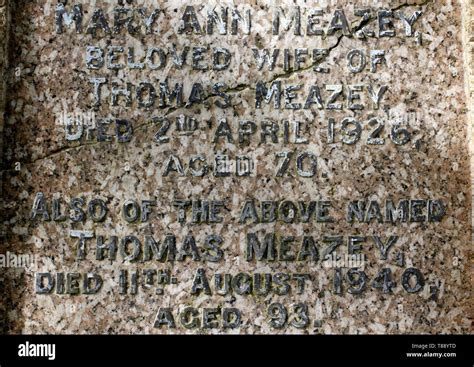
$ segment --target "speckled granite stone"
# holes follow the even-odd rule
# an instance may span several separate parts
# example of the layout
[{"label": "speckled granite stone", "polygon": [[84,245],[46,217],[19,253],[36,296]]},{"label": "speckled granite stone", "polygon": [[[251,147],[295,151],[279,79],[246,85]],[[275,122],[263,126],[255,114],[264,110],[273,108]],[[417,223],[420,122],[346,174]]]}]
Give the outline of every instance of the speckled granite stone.
[{"label": "speckled granite stone", "polygon": [[[200,17],[206,13],[197,1],[149,1],[164,10],[159,16],[159,34],[132,36],[126,33],[95,39],[89,33],[56,33],[54,17],[56,2],[18,0],[11,5],[10,66],[12,77],[8,87],[3,152],[3,201],[2,222],[6,231],[1,253],[34,254],[37,261],[26,269],[3,268],[6,314],[5,332],[14,333],[328,333],[375,334],[386,333],[472,333],[472,291],[471,192],[469,140],[460,1],[379,1],[374,9],[388,8],[412,14],[419,9],[424,12],[414,27],[422,36],[404,37],[400,20],[396,21],[397,37],[360,39],[339,34],[326,38],[271,34],[271,10],[267,1],[236,1],[231,3],[252,9],[252,30],[251,35],[177,34],[178,20],[187,5],[195,5]],[[400,237],[385,260],[370,239],[361,245],[366,258],[365,272],[371,282],[382,268],[391,268],[396,285],[388,295],[370,286],[361,294],[348,294],[345,281],[341,295],[333,290],[334,270],[308,261],[245,261],[246,234],[255,232],[261,237],[270,232],[296,237],[295,245],[304,236],[314,236],[321,256],[327,244],[320,240],[324,236],[367,236]],[[130,106],[103,103],[95,112],[98,117],[112,116],[132,121],[134,132],[131,142],[66,141],[63,127],[55,122],[62,111],[93,111],[92,75],[130,82],[168,80],[171,88],[178,81],[185,83],[184,96],[189,96],[191,84],[200,82],[206,88],[204,102],[187,107],[143,109],[134,100]],[[208,234],[222,235],[224,258],[218,262],[191,261],[175,262],[141,261],[136,262],[96,260],[93,240],[84,260],[76,258],[77,239],[70,237],[70,230],[89,230],[104,237],[135,235],[142,241],[149,234],[162,242],[166,234],[175,234],[179,245],[188,233],[193,233],[199,247]],[[109,45],[140,48],[197,46],[222,47],[232,50],[232,64],[224,71],[166,67],[161,70],[91,70],[85,63],[86,45],[105,48]],[[379,110],[370,107],[360,111],[317,109],[276,109],[264,103],[262,109],[255,109],[256,81],[281,81],[282,85],[305,85],[298,94],[304,103],[310,85],[389,85]],[[274,295],[191,295],[192,282],[198,268],[204,268],[210,281],[215,273],[309,273],[313,279],[303,294]],[[447,214],[440,223],[348,223],[345,217],[348,202],[360,200],[383,202],[405,200],[443,200]],[[240,210],[246,200],[332,201],[332,223],[239,223]],[[175,173],[163,177],[163,163],[172,153],[187,161],[191,155],[202,154],[211,160],[220,152],[234,156],[248,153],[256,160],[257,174],[249,177],[181,176]],[[109,210],[104,222],[59,222],[30,219],[34,197],[42,191],[50,204],[53,198],[104,199]],[[259,130],[247,144],[239,145],[236,131],[240,120],[281,122],[285,119],[307,121],[308,144],[282,143],[261,143]],[[330,73],[314,73],[309,57],[300,70],[283,71],[281,62],[272,70],[256,68],[252,48],[277,48],[330,49],[321,66],[330,68]],[[36,294],[35,273],[56,272],[98,273],[105,279],[101,290],[95,295]],[[185,307],[238,307],[243,315],[240,329],[184,329],[179,322],[178,312]],[[178,283],[166,286],[163,295],[156,294],[154,287],[139,286],[138,295],[119,294],[119,272],[151,269],[171,271]],[[224,200],[222,224],[180,224],[173,200]],[[290,174],[275,178],[276,151],[312,151],[318,158],[317,175],[308,179],[297,175],[293,158]],[[310,324],[302,330],[290,325],[280,329],[270,327],[266,308],[277,301],[291,310],[294,304],[304,302],[309,308]],[[355,144],[327,143],[327,123],[332,117],[339,122],[345,117],[354,117],[365,123],[361,141]],[[182,115],[195,117],[201,124],[191,135],[171,133],[169,142],[158,144],[153,139],[159,126],[152,118],[165,115],[172,121]],[[386,50],[387,65],[378,65],[376,74],[367,69],[358,75],[348,72],[346,56],[351,49]],[[127,200],[157,200],[149,222],[128,224],[121,216],[120,206]],[[390,120],[407,118],[412,139],[405,145],[395,145],[388,136]],[[369,132],[366,122],[374,116],[386,119],[385,145],[365,145]],[[406,292],[400,283],[404,269],[419,268],[425,281],[421,292]],[[333,1],[320,6],[329,14],[342,7],[354,28],[358,24],[352,1]],[[211,142],[219,119],[227,118],[234,132],[234,142]],[[153,327],[160,306],[173,308],[177,328]],[[221,99],[209,88],[220,81],[226,84],[232,107],[220,109],[214,103]],[[110,10],[115,2],[82,2],[88,19],[96,7]],[[276,5],[309,7],[304,1],[278,1]],[[398,267],[396,255],[403,252],[405,263]],[[371,106],[364,88],[363,103]],[[109,102],[111,96],[106,90],[101,96]],[[370,18],[367,26],[376,25],[376,19]],[[346,243],[337,252],[348,252]],[[222,2],[209,1],[210,8]]]},{"label": "speckled granite stone", "polygon": [[[463,27],[463,46],[465,62],[465,85],[468,97],[469,115],[468,114],[469,120],[468,131],[470,131],[471,172],[471,194],[472,192],[474,177],[474,155],[471,153],[474,152],[474,128],[473,130],[474,116],[473,101],[474,95],[474,15],[474,1],[462,1]],[[471,265],[470,279],[471,285],[474,281],[474,253],[471,248],[469,255],[469,262]],[[466,309],[472,320],[474,313],[474,305],[471,299],[466,302]],[[474,194],[471,197],[471,207],[474,213]],[[472,218],[474,224],[474,214]]]},{"label": "speckled granite stone", "polygon": [[[9,31],[9,20],[8,1],[0,1],[0,37],[2,41],[0,43],[0,106],[0,157],[3,157],[3,139],[4,117],[6,92],[8,63],[7,50]],[[3,300],[0,304],[0,330],[8,330],[8,310],[12,307],[9,301],[9,297],[3,297]],[[9,289],[5,289],[5,281],[4,272],[0,272],[0,291],[5,294],[10,294]],[[0,229],[0,238],[4,243],[5,233],[3,225]],[[0,198],[3,198],[3,185],[0,185]],[[4,208],[3,200],[0,200],[0,208]],[[3,171],[0,175],[0,182],[3,182]]]}]

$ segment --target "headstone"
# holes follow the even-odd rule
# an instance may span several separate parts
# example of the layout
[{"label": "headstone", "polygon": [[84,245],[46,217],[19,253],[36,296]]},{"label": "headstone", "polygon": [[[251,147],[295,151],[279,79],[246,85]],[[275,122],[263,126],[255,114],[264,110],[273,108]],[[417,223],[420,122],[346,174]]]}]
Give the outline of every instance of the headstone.
[{"label": "headstone", "polygon": [[470,135],[465,57],[467,44],[463,45],[462,6],[460,1],[278,1],[69,1],[20,1],[1,3],[11,18],[8,45],[8,77],[3,134],[2,280],[4,333],[348,333],[353,334],[468,333],[471,329],[468,311],[472,308]]}]

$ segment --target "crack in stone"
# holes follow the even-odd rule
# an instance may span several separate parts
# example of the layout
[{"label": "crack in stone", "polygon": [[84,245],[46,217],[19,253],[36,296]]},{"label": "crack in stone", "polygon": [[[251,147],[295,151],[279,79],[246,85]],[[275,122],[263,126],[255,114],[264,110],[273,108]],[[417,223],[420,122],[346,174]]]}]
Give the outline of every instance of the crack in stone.
[{"label": "crack in stone", "polygon": [[[293,69],[280,74],[277,74],[272,78],[263,84],[270,84],[280,79],[287,79],[294,75],[303,73],[319,65],[330,57],[332,51],[339,46],[343,38],[348,37],[343,34],[339,35],[335,44],[329,47],[327,54],[323,56],[320,60],[300,69]],[[52,158],[60,154],[85,147],[99,145],[104,142],[93,141],[95,142],[87,142],[77,145],[57,148],[46,155],[38,158],[29,162],[20,162],[21,165],[33,165],[44,160]],[[390,9],[390,11],[395,12],[408,7],[417,7],[428,6],[433,3],[434,0],[426,0],[421,3],[415,4],[403,3],[395,7]],[[224,93],[231,94],[255,89],[249,84],[238,84],[223,91]],[[361,30],[366,26],[372,23],[377,18],[371,15],[367,20],[363,20],[354,28],[352,28],[352,33],[355,33]],[[177,111],[187,107],[185,106],[175,106],[168,108],[166,112],[159,117],[164,118]],[[151,126],[154,122],[148,121],[135,127],[134,126],[134,131],[142,129]],[[218,95],[212,93],[206,95],[199,104],[201,105],[210,99]],[[2,169],[0,172],[5,172],[12,171],[15,169]]]}]

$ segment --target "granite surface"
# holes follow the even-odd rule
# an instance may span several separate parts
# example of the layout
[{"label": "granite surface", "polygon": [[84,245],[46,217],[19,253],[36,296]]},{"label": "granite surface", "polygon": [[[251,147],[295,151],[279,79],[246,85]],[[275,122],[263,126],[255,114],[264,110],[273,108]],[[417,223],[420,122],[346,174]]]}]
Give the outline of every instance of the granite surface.
[{"label": "granite surface", "polygon": [[[178,34],[176,20],[188,4],[205,13],[199,1],[149,1],[164,10],[159,16],[159,34],[132,36],[125,32],[106,37],[71,31],[56,34],[54,18],[56,2],[20,0],[10,3],[11,25],[9,48],[10,71],[3,138],[2,214],[3,230],[2,253],[35,254],[36,263],[26,269],[2,268],[3,286],[4,331],[10,333],[328,333],[372,334],[391,333],[472,333],[471,165],[461,9],[459,1],[380,1],[375,9],[388,8],[412,14],[416,10],[424,11],[414,28],[421,36],[405,37],[400,21],[395,22],[399,37],[359,39],[338,33],[327,38],[296,36],[288,32],[278,36],[271,35],[271,9],[268,1],[235,1],[228,5],[252,8],[252,31],[250,35]],[[388,294],[369,287],[361,294],[335,293],[333,287],[334,270],[309,261],[245,261],[246,233],[293,235],[297,245],[304,235],[316,238],[321,256],[325,245],[320,239],[325,236],[395,236],[399,239],[384,260],[372,240],[363,243],[368,279],[373,279],[382,268],[390,268],[398,285]],[[208,234],[222,235],[224,258],[218,262],[185,260],[173,262],[144,261],[128,262],[118,255],[116,261],[96,260],[94,251],[95,239],[83,260],[77,258],[76,239],[70,237],[70,230],[87,230],[106,237],[135,235],[143,242],[147,234],[162,242],[167,234],[175,234],[178,245],[190,233],[200,247]],[[179,51],[185,46],[225,47],[232,51],[232,63],[226,71],[168,67],[157,70],[94,70],[86,67],[85,46],[161,47],[169,50],[173,43]],[[254,107],[257,80],[304,86],[298,94],[303,103],[311,85],[343,85],[345,95],[349,85],[389,85],[379,109],[374,109],[365,89],[360,94],[367,109],[351,111],[344,100],[343,111],[323,109],[276,109],[264,102],[261,110]],[[203,268],[210,279],[214,273],[309,273],[314,279],[303,294],[274,295],[193,295],[190,291],[197,269]],[[189,96],[193,83],[202,83],[205,89],[203,101],[187,107],[141,108],[134,99],[129,107],[123,101],[112,107],[107,87],[102,94],[105,102],[96,109],[89,77],[100,76],[126,83],[169,80],[170,86],[179,81],[184,82],[184,96]],[[397,223],[348,223],[345,210],[348,202],[355,200],[385,202],[385,200],[443,200],[447,213],[441,222]],[[241,209],[246,200],[332,201],[332,223],[238,223]],[[386,119],[387,126],[399,119],[413,132],[409,144],[396,145],[386,136],[384,145],[365,145],[369,130],[364,128],[361,141],[355,144],[327,143],[327,120],[353,117],[365,122],[375,116]],[[132,120],[134,133],[131,142],[86,140],[68,141],[57,119],[64,112],[77,110]],[[175,315],[186,307],[238,307],[242,312],[242,326],[237,329],[196,329],[153,327],[159,307],[173,308]],[[217,154],[251,155],[256,163],[257,173],[248,177],[217,177],[211,173],[199,178],[175,173],[163,176],[165,162],[171,154],[181,157],[185,166],[190,156],[201,154],[211,163]],[[67,203],[73,198],[103,198],[109,210],[103,222],[46,221],[40,218],[31,219],[33,200],[40,191],[49,202],[56,197]],[[35,274],[39,272],[99,273],[105,279],[101,291],[94,295],[36,294]],[[315,73],[308,55],[300,70],[284,71],[280,62],[273,70],[257,69],[251,49],[274,48],[330,49],[321,65],[330,68],[330,73]],[[279,143],[261,142],[259,130],[241,145],[237,133],[239,120],[272,121],[283,123],[284,119],[306,121],[308,144],[283,143],[281,133]],[[162,296],[152,288],[140,285],[137,295],[119,293],[119,270],[142,271],[149,268],[168,271],[177,278],[177,284],[167,285]],[[180,224],[173,200],[224,200],[222,224]],[[305,328],[270,328],[266,307],[276,302],[289,306],[304,301],[310,308],[311,324]],[[311,151],[319,158],[316,176],[308,178],[297,176],[293,159],[290,174],[275,178],[275,151]],[[350,73],[345,56],[354,48],[366,50],[386,49],[387,64],[377,66],[377,72]],[[165,116],[172,121],[181,116],[193,116],[200,125],[191,135],[172,133],[169,142],[160,144],[152,140],[157,131],[156,116]],[[152,218],[146,223],[127,223],[121,216],[121,205],[127,200],[156,200]],[[408,267],[419,268],[426,283],[419,293],[407,293],[401,286],[401,273]],[[354,1],[333,1],[320,6],[330,14],[341,7],[355,27]],[[218,108],[211,85],[223,81],[231,98],[231,108]],[[219,121],[226,117],[233,131],[233,143],[221,137],[215,144],[212,140]],[[83,4],[89,18],[94,6],[111,10],[116,2],[76,1]],[[304,1],[278,1],[276,5],[309,7]],[[404,253],[404,264],[399,267],[397,254]],[[223,2],[211,1],[206,6],[215,7]],[[337,252],[347,253],[346,242]]]}]

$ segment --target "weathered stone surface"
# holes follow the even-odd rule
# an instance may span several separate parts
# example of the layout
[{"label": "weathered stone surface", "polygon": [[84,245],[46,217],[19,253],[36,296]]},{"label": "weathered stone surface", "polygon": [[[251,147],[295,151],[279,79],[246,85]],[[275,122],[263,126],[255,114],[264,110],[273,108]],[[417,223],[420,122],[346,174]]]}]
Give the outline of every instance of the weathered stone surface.
[{"label": "weathered stone surface", "polygon": [[[422,10],[411,38],[406,35],[402,20],[394,19],[397,36],[362,39],[339,32],[327,37],[293,35],[292,31],[272,36],[272,2],[234,2],[225,6],[252,10],[252,32],[222,35],[206,33],[205,11],[221,6],[221,2],[134,2],[130,7],[162,8],[155,29],[157,34],[131,35],[124,30],[110,37],[99,30],[96,37],[85,32],[86,26],[95,8],[86,1],[73,2],[85,4],[84,32],[78,34],[71,28],[59,34],[55,28],[56,2],[37,0],[11,3],[10,68],[21,72],[19,77],[12,73],[8,88],[4,140],[3,185],[5,242],[2,253],[35,254],[37,262],[28,269],[4,268],[5,288],[9,295],[6,331],[18,333],[436,333],[471,333],[471,193],[468,117],[460,1],[377,2],[376,11],[384,8],[409,15]],[[77,258],[77,239],[69,235],[76,230],[91,231],[97,236],[124,238],[133,234],[143,243],[147,234],[163,243],[167,234],[175,235],[179,247],[190,233],[201,249],[208,235],[221,235],[224,257],[217,262],[190,259],[164,263],[155,260],[125,261],[119,251],[116,261],[95,259],[96,239],[88,240],[84,259]],[[192,283],[202,267],[214,290],[214,274],[263,273],[311,274],[312,280],[301,295],[296,290],[296,280],[291,281],[292,291],[286,295],[192,294]],[[170,88],[182,81],[186,102],[194,83],[203,83],[204,101],[188,106],[159,107],[159,99],[149,109],[139,105],[135,94],[129,107],[121,97],[116,107],[111,104],[110,85],[103,89],[101,106],[95,106],[91,76],[136,86],[141,82],[159,83],[167,80]],[[178,51],[190,46],[188,61],[182,68],[173,67],[168,56],[166,68],[156,70],[87,68],[86,47],[130,46],[141,53],[150,46],[169,50],[173,44]],[[446,214],[440,222],[426,220],[391,223],[374,219],[370,223],[348,222],[347,207],[351,201],[379,202],[383,210],[386,201],[440,200],[446,205]],[[246,201],[330,201],[332,221],[239,223],[242,207]],[[134,134],[130,142],[87,140],[67,141],[64,126],[57,124],[58,116],[76,111],[94,112],[97,119],[109,117],[131,120]],[[340,295],[334,284],[338,269],[324,267],[321,260],[329,244],[323,236],[343,236],[344,242],[336,251],[342,256],[348,252],[348,236],[368,237],[361,244],[366,261],[367,288],[361,293],[349,292],[347,266],[342,271],[343,282]],[[296,255],[304,236],[314,236],[319,254],[319,261],[246,261],[247,234],[255,233],[262,242],[265,234],[275,232],[278,237],[293,236],[292,250]],[[86,204],[97,197],[107,203],[108,212],[103,222],[44,221],[40,216],[30,219],[35,198],[41,191],[51,207],[52,198],[83,198]],[[36,294],[35,275],[48,272],[98,273],[103,277],[103,287],[97,294]],[[211,171],[203,177],[193,177],[187,169],[189,157],[203,155],[210,163],[220,154],[252,156],[257,172],[247,177],[218,177]],[[305,103],[312,85],[320,86],[325,105],[294,110],[270,104],[255,105],[258,80],[270,88],[271,82],[281,82],[282,87],[303,84],[294,102]],[[178,315],[185,307],[208,308],[239,308],[243,315],[240,328],[183,328]],[[222,222],[196,224],[180,222],[174,200],[223,201]],[[142,273],[146,269],[169,271],[178,283],[164,286],[163,294],[157,294],[156,286],[139,286],[137,294],[120,294],[120,270]],[[212,48],[229,48],[233,59],[226,70],[194,70],[191,65],[193,47],[209,47],[199,65],[212,62]],[[123,219],[121,207],[128,200],[155,200],[149,221],[130,223]],[[353,29],[360,25],[353,2],[335,1],[321,4],[327,22],[336,9],[343,9]],[[179,33],[179,20],[189,5],[194,5],[204,34]],[[257,68],[252,49],[280,49],[280,58],[273,69]],[[283,49],[310,49],[300,69],[283,70]],[[292,314],[287,326],[275,329],[269,321],[268,307],[281,302]],[[284,142],[284,120],[305,122],[302,133],[308,142]],[[354,49],[364,50],[369,65],[360,73],[351,73],[347,67],[347,55]],[[386,293],[370,285],[384,267],[391,270],[396,287]],[[363,129],[360,139],[341,135],[341,121],[348,116],[359,120]],[[375,117],[385,120],[384,144],[368,144],[372,128],[367,122]],[[317,156],[317,171],[313,177],[302,177],[310,168],[308,157],[300,175],[296,165],[298,153],[309,152]],[[292,326],[294,304],[306,303],[311,323],[303,328]],[[279,124],[278,142],[261,141],[261,122],[270,120]],[[411,294],[405,288],[417,290],[413,283],[403,285],[403,273],[412,268],[418,268],[424,280],[420,290]],[[363,110],[350,110],[347,101],[349,86],[362,85],[361,94]],[[343,85],[342,111],[328,109],[331,85]],[[200,125],[191,135],[175,130],[179,116],[194,117]],[[159,308],[172,308],[177,328],[155,325]],[[172,123],[168,141],[154,141],[159,125],[157,117],[167,117]],[[293,151],[288,172],[276,176],[277,152]],[[177,173],[163,174],[170,155],[179,157],[187,170],[184,176]],[[319,66],[330,69],[328,73],[314,72],[310,53],[315,49],[330,50]],[[239,121],[254,121],[257,129],[248,141],[239,142]],[[385,259],[372,237],[398,237]],[[370,70],[370,50],[386,50],[386,64],[375,65],[375,73]],[[232,130],[232,143],[224,136],[212,142],[221,120],[226,118]],[[377,109],[370,98],[368,87],[389,86]],[[217,83],[226,83],[222,89],[231,97],[230,108],[218,107],[226,101],[211,88]],[[328,143],[328,120],[335,119],[337,136]],[[110,19],[115,2],[96,3]],[[407,143],[402,132],[391,129],[398,124],[411,132]],[[377,19],[373,17],[363,24],[377,30]],[[288,8],[295,3],[282,1],[276,4]],[[295,2],[302,8],[309,7],[305,2]]]},{"label": "weathered stone surface", "polygon": [[[0,43],[0,74],[2,77],[0,81],[0,154],[3,159],[3,137],[4,117],[6,89],[6,78],[8,67],[7,49],[9,32],[8,5],[8,1],[0,1],[0,37],[2,40]],[[7,298],[0,305],[0,328],[4,331],[7,327],[7,310],[12,306],[8,304]],[[0,238],[4,238],[5,234],[2,225],[2,230],[0,230]],[[3,185],[0,185],[0,195],[3,199]],[[5,281],[3,273],[0,275],[2,284],[3,285]],[[3,182],[3,171],[0,176],[0,182]]]}]

